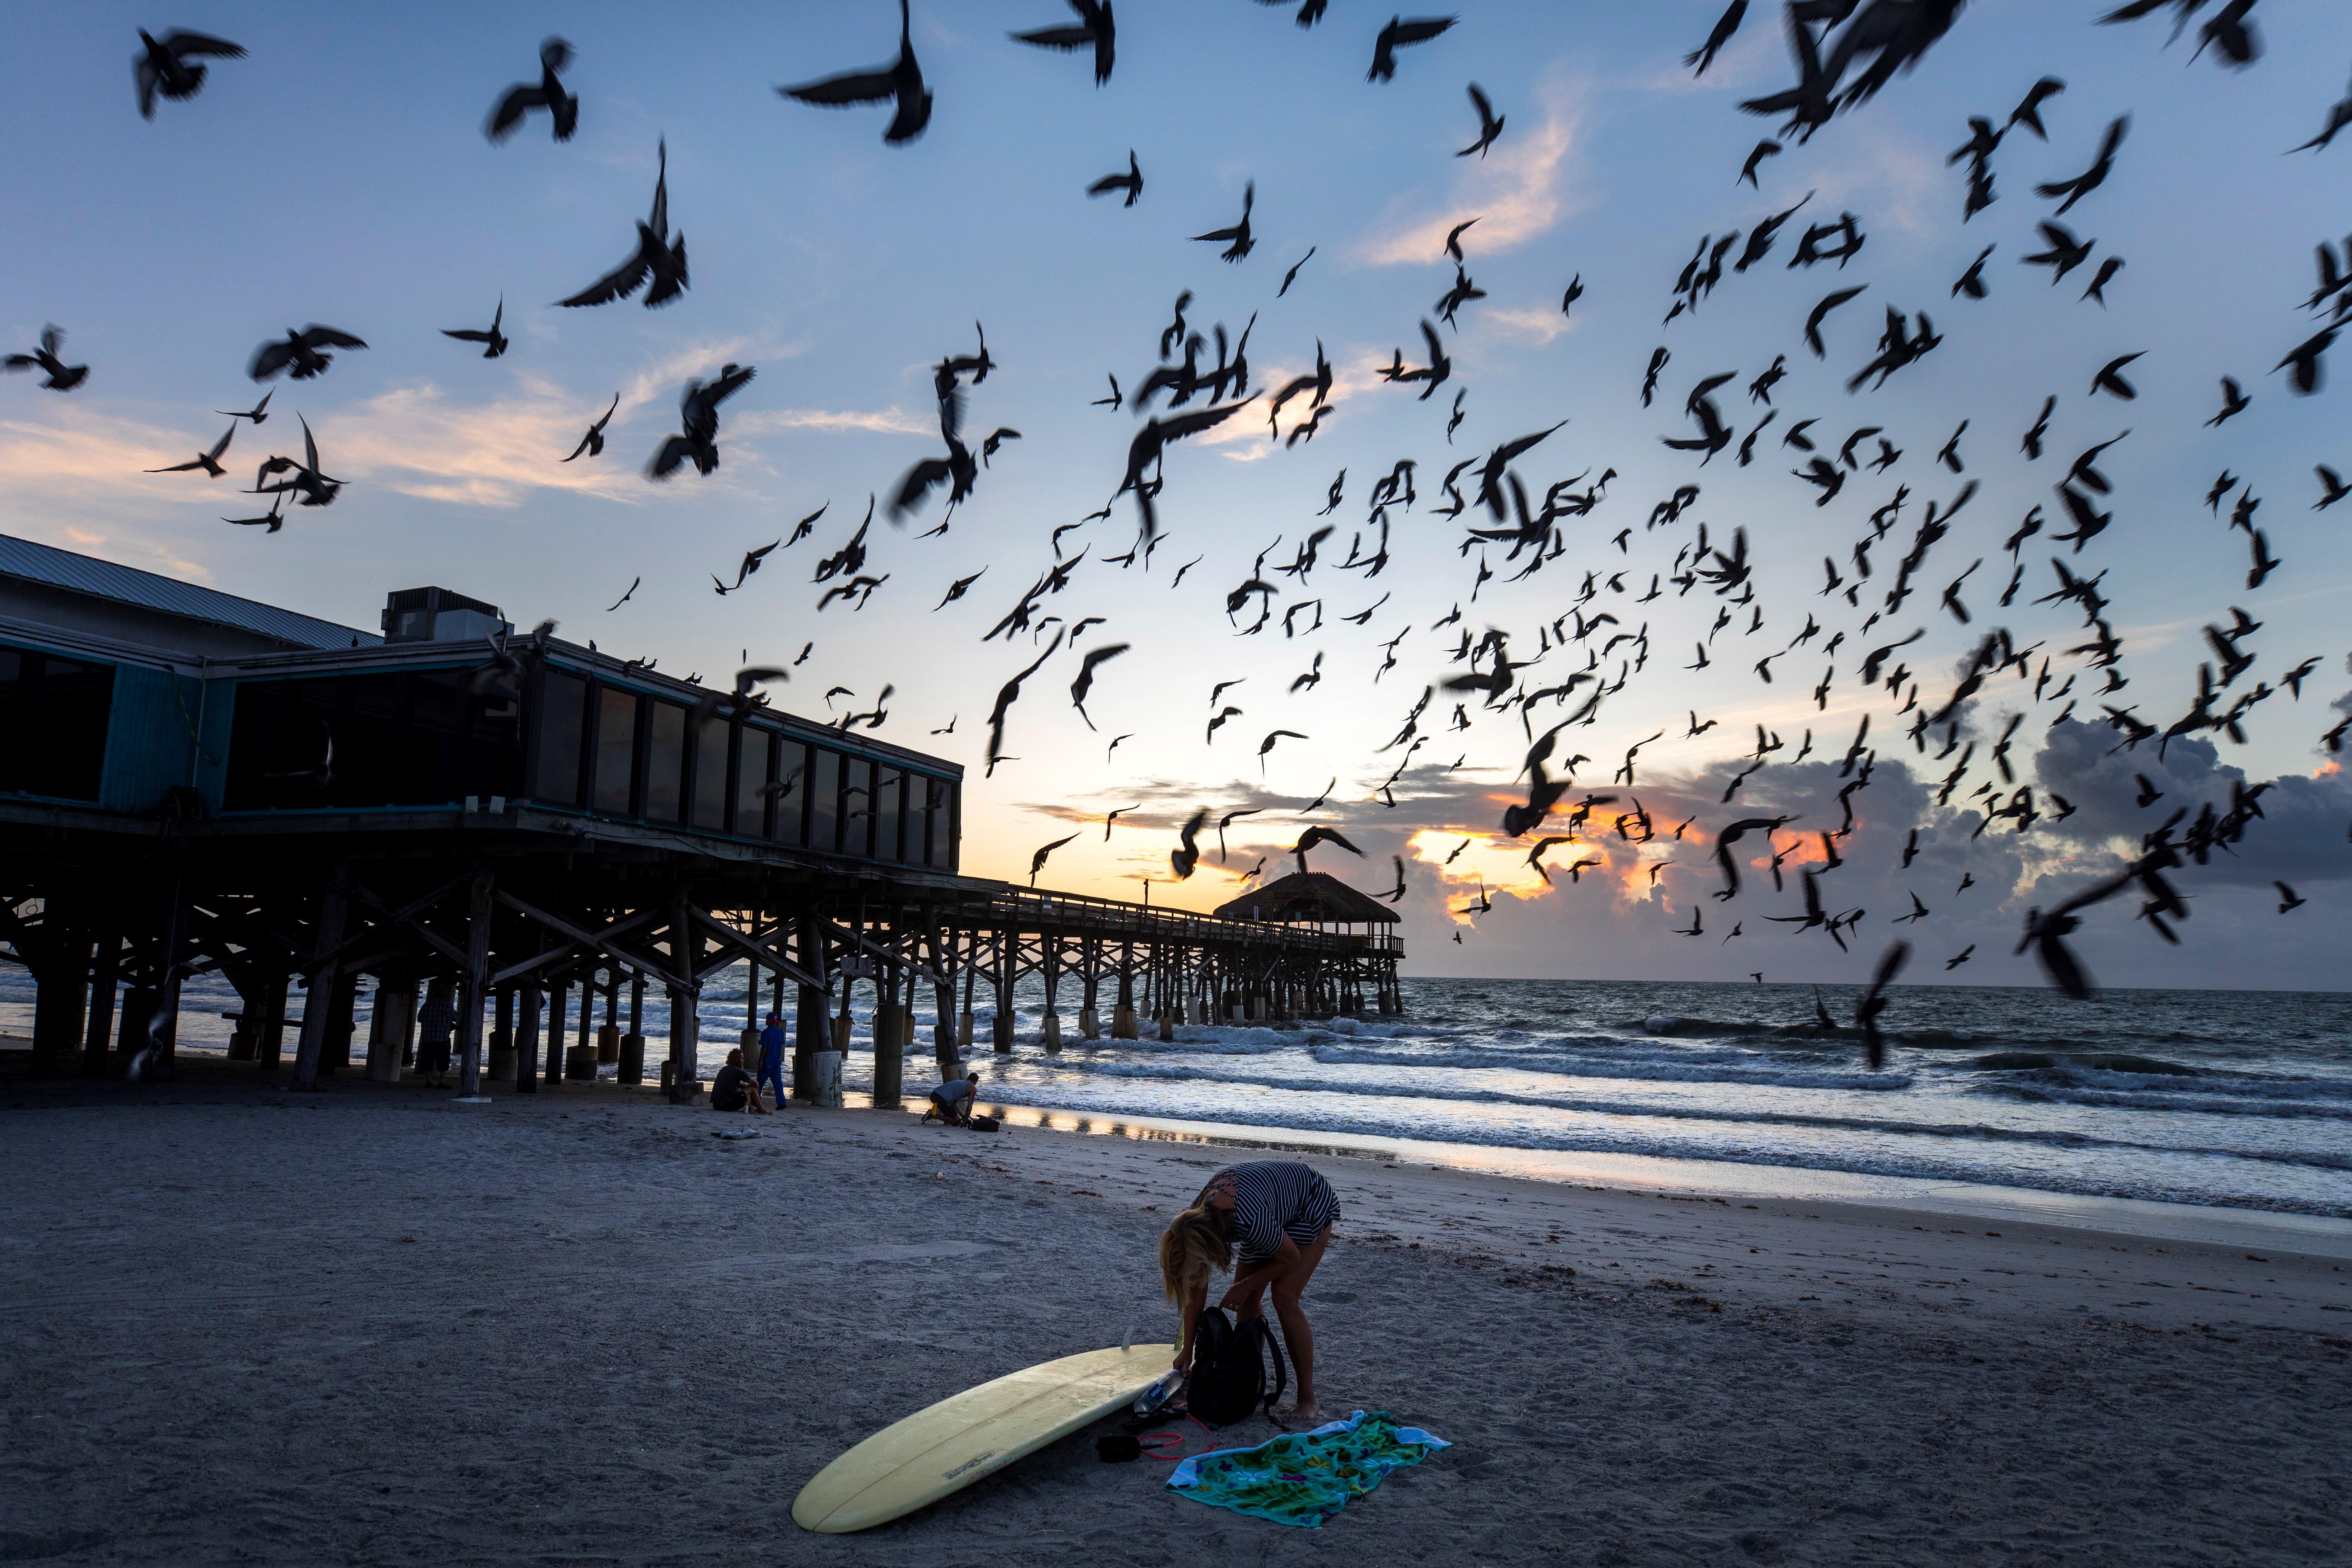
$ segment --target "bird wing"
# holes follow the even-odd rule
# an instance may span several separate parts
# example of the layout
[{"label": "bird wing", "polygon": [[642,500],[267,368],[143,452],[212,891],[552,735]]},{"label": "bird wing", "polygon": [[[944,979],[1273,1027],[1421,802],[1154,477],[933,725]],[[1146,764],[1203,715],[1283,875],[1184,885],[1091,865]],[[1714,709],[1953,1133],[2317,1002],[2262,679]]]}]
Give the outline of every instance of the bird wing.
[{"label": "bird wing", "polygon": [[1095,41],[1095,31],[1087,26],[1067,26],[1024,32],[1015,32],[1009,35],[1013,40],[1045,47],[1066,51],[1092,47]]},{"label": "bird wing", "polygon": [[575,295],[558,301],[559,306],[568,308],[601,305],[628,297],[644,283],[652,268],[652,251],[659,243],[646,226],[639,224],[640,246],[630,258]]},{"label": "bird wing", "polygon": [[1399,23],[1393,23],[1384,31],[1391,46],[1412,45],[1436,37],[1454,25],[1456,18],[1450,17],[1418,19]]},{"label": "bird wing", "polygon": [[520,84],[514,86],[500,99],[485,125],[485,136],[494,143],[503,142],[520,127],[527,111],[531,109],[549,107],[549,97],[542,88]]},{"label": "bird wing", "polygon": [[244,58],[247,51],[242,47],[219,37],[186,31],[174,31],[165,35],[161,41],[163,47],[176,58],[184,59],[192,56],[205,56],[230,58]]},{"label": "bird wing", "polygon": [[756,367],[737,367],[730,365],[723,368],[720,376],[705,390],[706,401],[712,405],[726,400],[756,375]]},{"label": "bird wing", "polygon": [[885,100],[896,97],[897,86],[894,71],[887,69],[847,73],[796,87],[779,87],[776,90],[782,95],[800,101],[826,107],[845,107]]},{"label": "bird wing", "polygon": [[694,454],[695,443],[690,437],[680,435],[668,437],[647,467],[648,477],[661,479],[668,477]]},{"label": "bird wing", "polygon": [[314,349],[324,347],[354,348],[364,349],[369,346],[362,339],[340,330],[313,323],[307,327],[299,336],[305,346]]},{"label": "bird wing", "polygon": [[248,377],[257,382],[268,380],[283,372],[292,362],[294,352],[291,345],[283,341],[273,341],[258,346],[248,364]]}]

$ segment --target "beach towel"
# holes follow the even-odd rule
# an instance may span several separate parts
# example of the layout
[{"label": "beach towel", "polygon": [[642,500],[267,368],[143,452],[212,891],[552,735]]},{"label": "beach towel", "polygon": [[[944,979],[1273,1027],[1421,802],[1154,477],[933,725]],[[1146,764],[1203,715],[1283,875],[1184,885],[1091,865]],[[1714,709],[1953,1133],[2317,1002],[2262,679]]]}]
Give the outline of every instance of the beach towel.
[{"label": "beach towel", "polygon": [[1306,1433],[1286,1434],[1255,1448],[1212,1451],[1183,1459],[1168,1482],[1168,1489],[1200,1501],[1285,1524],[1318,1529],[1350,1501],[1371,1491],[1392,1469],[1412,1465],[1451,1444],[1419,1428],[1397,1426],[1389,1412],[1356,1412],[1347,1419],[1333,1421]]}]

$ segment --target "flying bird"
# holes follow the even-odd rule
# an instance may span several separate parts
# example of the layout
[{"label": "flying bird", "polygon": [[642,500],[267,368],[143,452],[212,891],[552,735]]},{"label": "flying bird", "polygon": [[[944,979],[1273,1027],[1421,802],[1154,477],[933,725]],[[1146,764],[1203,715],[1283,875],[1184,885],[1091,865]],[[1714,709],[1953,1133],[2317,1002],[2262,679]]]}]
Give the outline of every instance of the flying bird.
[{"label": "flying bird", "polygon": [[1870,984],[1855,1005],[1855,1026],[1863,1034],[1867,1065],[1874,1070],[1884,1065],[1885,1041],[1876,1021],[1887,1004],[1883,993],[1906,963],[1910,952],[1909,943],[1899,941],[1892,944],[1881,957]]},{"label": "flying bird", "polygon": [[2114,359],[2104,366],[2095,377],[2090,391],[2095,394],[2103,390],[2122,400],[2134,400],[2137,396],[2137,388],[2119,374],[2123,368],[2143,355],[2146,351],[2140,351]]},{"label": "flying bird", "polygon": [[528,110],[547,109],[551,114],[553,139],[559,142],[570,140],[577,127],[579,101],[576,96],[565,92],[558,74],[568,68],[572,57],[572,45],[558,36],[543,40],[540,51],[541,76],[539,85],[517,84],[509,88],[495,106],[485,126],[485,136],[494,144],[503,142],[520,128]]},{"label": "flying bird", "polygon": [[607,613],[616,610],[630,600],[642,582],[642,575],[634,578],[626,592],[612,605],[607,608]]},{"label": "flying bird", "polygon": [[2296,152],[2326,148],[2340,131],[2352,124],[2352,92],[2331,107],[2327,121],[2320,133],[2308,142],[2292,150]]},{"label": "flying bird", "polygon": [[1388,81],[1392,79],[1396,69],[1395,48],[1426,42],[1441,35],[1455,24],[1456,17],[1403,19],[1400,16],[1393,17],[1377,36],[1373,58],[1367,78],[1368,81]]},{"label": "flying bird", "polygon": [[1229,242],[1227,249],[1220,253],[1220,258],[1229,262],[1237,262],[1246,257],[1255,246],[1251,230],[1251,216],[1254,205],[1254,180],[1245,184],[1244,214],[1236,225],[1192,237],[1195,241],[1214,242]]},{"label": "flying bird", "polygon": [[846,73],[795,87],[778,87],[779,94],[803,102],[835,109],[895,100],[895,115],[884,133],[885,143],[900,146],[920,135],[929,121],[933,102],[912,49],[908,0],[901,0],[901,38],[898,57],[891,65],[867,71]]},{"label": "flying bird", "polygon": [[1080,835],[1075,833],[1041,847],[1034,852],[1029,875],[1029,885],[1034,887],[1037,876],[1043,869],[1050,855],[1056,849],[1075,840]]},{"label": "flying bird", "polygon": [[2221,380],[2223,400],[2223,406],[2213,417],[2205,422],[2208,428],[2217,426],[2243,411],[2251,405],[2251,399],[2243,395],[2239,383],[2233,377],[2224,376]]},{"label": "flying bird", "polygon": [[467,329],[443,329],[443,334],[457,340],[485,344],[484,359],[495,359],[501,356],[510,345],[510,341],[501,333],[503,301],[501,297],[495,311],[493,321],[487,330]]},{"label": "flying bird", "polygon": [[333,355],[319,352],[323,348],[364,349],[369,345],[356,336],[338,329],[313,323],[299,331],[289,330],[285,338],[259,344],[248,363],[248,377],[258,384],[289,370],[293,380],[308,380],[324,374],[332,362]]},{"label": "flying bird", "polygon": [[209,451],[199,453],[187,462],[144,471],[150,473],[162,473],[200,470],[214,478],[223,477],[225,471],[218,460],[229,445],[237,426],[233,423]]},{"label": "flying bird", "polygon": [[715,442],[719,426],[718,406],[756,375],[755,368],[725,363],[715,380],[708,384],[690,377],[680,398],[682,434],[669,437],[647,465],[647,476],[655,479],[667,479],[690,458],[699,474],[709,476],[720,463]]},{"label": "flying bird", "polygon": [[1013,40],[1066,52],[1085,49],[1092,50],[1095,79],[1098,87],[1108,82],[1113,71],[1116,30],[1111,0],[1066,0],[1071,9],[1080,18],[1077,24],[1009,34]]},{"label": "flying bird", "polygon": [[247,54],[243,47],[214,37],[184,30],[168,31],[160,40],[140,28],[142,50],[133,59],[141,117],[152,120],[157,96],[178,102],[194,97],[201,89],[208,70],[205,65],[186,63],[197,58],[242,58]]},{"label": "flying bird", "polygon": [[1825,345],[1820,332],[1821,324],[1831,312],[1865,291],[1867,284],[1832,292],[1821,300],[1808,316],[1803,333],[1805,341],[1819,358],[1826,358]]},{"label": "flying bird", "polygon": [[1310,246],[1308,252],[1304,256],[1286,272],[1283,281],[1277,290],[1276,298],[1280,299],[1285,295],[1300,270],[1306,263],[1316,253],[1317,247]]},{"label": "flying bird", "polygon": [[268,419],[268,405],[274,395],[274,387],[251,410],[238,411],[215,411],[232,419],[242,418],[249,420],[257,426]]},{"label": "flying bird", "polygon": [[2009,117],[2005,128],[2022,125],[2039,139],[2047,141],[2047,133],[2040,117],[2041,105],[2050,98],[2066,89],[2064,80],[2053,77],[2044,77],[2038,80]]},{"label": "flying bird", "polygon": [[650,216],[637,224],[638,247],[629,258],[580,292],[557,302],[564,308],[595,307],[625,299],[651,280],[643,302],[647,309],[658,308],[677,299],[689,286],[686,244],[681,232],[674,239],[669,236],[666,174],[666,140],[657,143],[657,178]]},{"label": "flying bird", "polygon": [[614,399],[604,415],[591,426],[573,452],[562,461],[569,462],[583,455],[597,456],[602,454],[605,443],[604,429],[616,409],[620,394],[616,392]]},{"label": "flying bird", "polygon": [[1097,668],[1103,663],[1129,650],[1131,644],[1120,643],[1096,647],[1087,654],[1078,675],[1070,687],[1070,693],[1073,704],[1091,731],[1096,729],[1085,708],[1085,701],[1090,690]]},{"label": "flying bird", "polygon": [[88,365],[67,366],[58,355],[65,335],[63,330],[54,325],[46,325],[41,333],[37,348],[30,353],[9,354],[0,364],[12,373],[38,368],[45,373],[44,389],[62,392],[71,390],[85,382],[89,373]]},{"label": "flying bird", "polygon": [[2297,896],[2293,889],[2284,881],[2274,880],[2273,884],[2280,895],[2280,901],[2277,907],[2278,912],[2284,914],[2307,902],[2306,899]]},{"label": "flying bird", "polygon": [[1685,58],[1684,65],[1694,68],[1694,78],[1703,76],[1719,51],[1731,38],[1742,23],[1748,0],[1732,0],[1731,4],[1717,20],[1704,44]]},{"label": "flying bird", "polygon": [[2111,172],[2116,153],[2129,127],[2129,115],[2118,116],[2107,128],[2093,163],[2084,173],[2072,179],[2037,184],[2036,194],[2047,199],[2063,196],[2064,200],[2056,210],[2056,216],[2063,216],[2076,203],[2104,184]]},{"label": "flying bird", "polygon": [[1090,198],[1123,190],[1127,194],[1123,207],[1132,207],[1139,197],[1145,184],[1134,151],[1130,149],[1129,172],[1125,174],[1113,174],[1097,179],[1086,189]]},{"label": "flying bird", "polygon": [[1504,128],[1505,118],[1493,112],[1490,101],[1479,86],[1474,82],[1467,86],[1467,94],[1481,121],[1479,136],[1472,144],[1459,151],[1455,156],[1468,156],[1475,153],[1483,159],[1486,152],[1496,140]]},{"label": "flying bird", "polygon": [[1002,752],[1005,721],[1011,707],[1018,700],[1024,681],[1036,671],[1058,648],[1063,639],[1063,633],[1057,629],[1045,652],[1000,689],[990,716],[990,738],[986,752],[986,777],[1003,757]]}]

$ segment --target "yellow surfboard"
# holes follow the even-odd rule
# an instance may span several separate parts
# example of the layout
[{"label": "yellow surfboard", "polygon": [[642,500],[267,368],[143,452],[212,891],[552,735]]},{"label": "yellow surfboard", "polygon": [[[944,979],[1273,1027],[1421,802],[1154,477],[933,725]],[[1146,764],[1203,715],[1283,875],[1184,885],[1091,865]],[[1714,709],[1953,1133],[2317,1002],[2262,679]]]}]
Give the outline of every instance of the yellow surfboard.
[{"label": "yellow surfboard", "polygon": [[955,1394],[877,1432],[836,1458],[808,1482],[795,1500],[792,1516],[801,1527],[824,1533],[851,1532],[881,1524],[937,1500],[1130,1402],[1170,1368],[1175,1348],[1169,1343],[1098,1350],[1044,1363]]}]

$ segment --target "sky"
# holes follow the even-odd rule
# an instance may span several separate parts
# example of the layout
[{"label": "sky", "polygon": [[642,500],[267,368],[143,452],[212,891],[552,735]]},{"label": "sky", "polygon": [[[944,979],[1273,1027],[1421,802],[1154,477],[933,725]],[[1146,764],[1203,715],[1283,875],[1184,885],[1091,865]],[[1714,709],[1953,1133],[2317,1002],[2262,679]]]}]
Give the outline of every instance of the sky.
[{"label": "sky", "polygon": [[[2106,984],[2339,989],[2352,952],[2352,790],[2319,737],[2352,710],[2350,510],[2317,511],[2319,463],[2352,472],[2344,364],[2305,398],[2272,365],[2315,331],[2314,247],[2340,234],[2350,136],[2309,153],[2352,64],[2352,11],[2320,0],[2263,0],[2259,61],[2231,70],[2160,17],[2109,27],[2074,0],[1973,0],[1913,72],[1737,181],[1769,121],[1737,107],[1795,79],[1779,8],[1759,3],[1703,77],[1686,68],[1718,5],[1472,4],[1382,83],[1365,79],[1384,14],[1342,0],[1312,29],[1251,0],[1123,5],[1113,78],[1006,36],[1073,19],[1053,0],[917,5],[912,39],[936,108],[920,139],[885,146],[888,108],[814,108],[774,90],[893,58],[896,6],[842,0],[819,5],[309,8],[210,3],[168,20],[109,4],[10,7],[0,46],[26,66],[0,108],[12,145],[0,347],[26,350],[51,321],[91,377],[69,395],[0,379],[0,530],[373,629],[387,591],[435,583],[706,680],[812,651],[774,700],[817,720],[889,699],[882,737],[966,765],[965,870],[1025,881],[1033,849],[1069,833],[1038,885],[1206,910],[1282,871],[1307,820],[1345,835],[1309,862],[1376,893],[1394,887],[1413,974],[1853,981],[1899,935],[1916,945],[1911,980],[2037,984],[2016,944],[2025,913],[2116,868],[2167,815],[2271,780],[2245,840],[2179,877],[2194,913],[2168,946],[2125,898],[2090,912],[2078,951]],[[1119,484],[1140,419],[1093,401],[1143,385],[1183,293],[1188,331],[1247,339],[1254,405],[1167,451],[1150,552]],[[1598,494],[1528,576],[1481,509],[1435,516],[1454,465],[1557,426],[1509,465],[1530,496]],[[902,475],[942,448],[931,367],[980,343],[995,368],[964,391],[966,438],[1010,429],[966,502],[886,515]],[[2315,658],[2299,699],[2275,689],[2241,726],[2118,752],[2102,702],[2163,727],[2185,714],[2234,605],[2262,624],[2220,706]],[[671,225],[687,237],[691,288],[670,306],[554,307],[628,255],[666,143]],[[140,471],[187,459],[260,396],[245,366],[260,342],[317,321],[365,338],[314,381],[278,381],[268,425],[238,425],[223,479]],[[1996,626],[2051,679],[1995,676],[1918,750],[1900,693],[1862,685],[1862,655],[1889,642],[1936,710]],[[263,509],[236,492],[265,455],[299,450],[300,414],[345,490],[274,534],[224,523]],[[733,362],[758,373],[722,409],[717,472],[647,479],[686,382]],[[137,115],[131,56],[160,22],[238,41],[194,98]],[[572,43],[579,132],[557,144],[542,114],[495,146],[482,123],[551,33]],[[2057,205],[2033,187],[2080,174],[2127,115],[2111,177],[2057,221],[2095,247],[2063,283],[2021,261]],[[1606,683],[1614,689],[1554,742],[1578,785],[1540,827],[1505,837],[1529,745]],[[1692,252],[1804,200],[1764,259],[1666,321]],[[1999,124],[2041,76],[2067,84],[1992,153],[1996,201],[1963,221],[1969,117]],[[1944,342],[1877,387],[1848,392],[1891,310],[1927,313]],[[2054,487],[2085,448],[2105,441],[2106,531],[2073,547]],[[2053,554],[2108,599],[2122,689],[2075,650],[2094,635],[2054,589]],[[847,542],[877,495],[864,605],[819,607],[816,562]],[[1672,449],[1695,386],[1730,373],[1712,396],[1755,460]],[[1703,523],[1715,548],[1745,532],[1754,594],[1675,587]],[[1443,687],[1491,627],[1521,665],[1503,701]],[[1787,917],[1830,848],[1823,906],[1866,911],[1844,948]],[[1171,879],[1177,828],[1198,809],[1241,816],[1189,881]],[[1740,846],[1746,891],[1722,901],[1713,831],[1741,816],[1796,818]],[[1266,422],[1272,391],[1314,368],[1318,344],[1335,371],[1323,417],[1294,442],[1306,396]],[[1805,226],[1853,214],[1864,245],[1846,261],[1790,266]],[[1060,552],[1081,559],[1027,629],[985,638]],[[1403,460],[1416,498],[1388,506],[1389,562],[1370,576],[1371,487]],[[1896,609],[1885,595],[1931,501],[1950,521]],[[987,718],[1001,686],[1089,618],[1025,683],[986,777]],[[1839,767],[1866,715],[1873,771],[1845,835]],[[712,583],[822,506],[816,525],[730,595]],[[2247,490],[2277,571],[2256,588],[2231,508]],[[1984,823],[1985,783],[2034,788],[2039,821]],[[1378,369],[1425,363],[1425,320],[1453,363],[1433,396]],[[1238,219],[1248,189],[1255,249],[1235,262],[1191,237]],[[486,325],[501,300],[512,350],[492,362],[441,329]],[[1147,184],[1134,206],[1085,194],[1133,151]],[[1449,229],[1478,297],[1443,323]],[[1080,713],[1067,692],[1086,651],[1118,643]],[[1518,705],[1638,630],[1562,701]],[[1505,121],[1492,149],[1473,156],[1475,82]],[[618,394],[604,456],[559,461]],[[1827,504],[1794,472],[1817,455],[1848,476]],[[2130,402],[2091,390],[2101,365],[2132,353]],[[1819,300],[1864,288],[1825,321],[1821,359],[1801,334]],[[1902,489],[1864,582],[1851,553]],[[1785,742],[1727,800],[1761,726]],[[1987,245],[1982,300],[1952,286]],[[2225,374],[2252,403],[2217,428]],[[2108,256],[2126,261],[2097,300],[2080,296]],[[2043,458],[2021,445],[2053,395]],[[1746,389],[1785,355],[1769,405]],[[1780,444],[1807,417],[1814,454]]]}]

